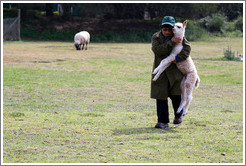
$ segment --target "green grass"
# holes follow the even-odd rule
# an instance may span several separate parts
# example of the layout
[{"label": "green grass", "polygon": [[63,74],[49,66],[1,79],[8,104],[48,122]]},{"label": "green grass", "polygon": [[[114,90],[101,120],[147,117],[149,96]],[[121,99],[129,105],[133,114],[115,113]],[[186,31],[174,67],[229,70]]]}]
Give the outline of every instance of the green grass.
[{"label": "green grass", "polygon": [[[156,115],[155,100],[150,99],[150,81],[153,59],[153,55],[150,44],[130,43],[119,44],[106,43],[90,44],[87,51],[76,51],[72,43],[62,42],[3,42],[3,49],[3,154],[3,163],[243,163],[243,63],[238,61],[225,61],[212,59],[223,57],[223,39],[217,38],[208,42],[192,42],[192,55],[201,79],[200,87],[193,91],[193,99],[188,113],[180,127],[169,130],[154,129],[157,118]],[[237,39],[231,39],[232,48],[242,52],[242,38]],[[170,99],[170,121],[174,117]]]}]

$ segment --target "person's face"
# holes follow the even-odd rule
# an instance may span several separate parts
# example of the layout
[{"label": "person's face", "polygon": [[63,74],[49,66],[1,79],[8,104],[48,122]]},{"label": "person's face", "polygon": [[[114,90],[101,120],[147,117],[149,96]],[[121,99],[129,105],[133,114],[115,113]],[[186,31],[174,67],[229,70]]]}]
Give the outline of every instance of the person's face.
[{"label": "person's face", "polygon": [[163,27],[162,30],[163,35],[167,37],[171,35],[172,33],[172,28],[170,27]]}]

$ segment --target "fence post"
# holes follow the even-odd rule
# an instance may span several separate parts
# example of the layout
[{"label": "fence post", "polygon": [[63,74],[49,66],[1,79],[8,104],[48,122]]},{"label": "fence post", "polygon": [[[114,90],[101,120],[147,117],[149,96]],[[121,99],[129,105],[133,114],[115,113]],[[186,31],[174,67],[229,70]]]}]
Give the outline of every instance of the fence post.
[{"label": "fence post", "polygon": [[19,42],[21,40],[20,33],[20,27],[21,29],[20,25],[21,13],[21,9],[18,9],[18,32]]}]

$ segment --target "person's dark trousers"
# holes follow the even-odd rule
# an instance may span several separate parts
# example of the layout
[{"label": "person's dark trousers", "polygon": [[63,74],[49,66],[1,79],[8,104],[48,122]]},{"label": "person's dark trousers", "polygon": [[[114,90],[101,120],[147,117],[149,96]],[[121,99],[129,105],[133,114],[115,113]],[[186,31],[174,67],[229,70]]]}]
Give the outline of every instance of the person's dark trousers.
[{"label": "person's dark trousers", "polygon": [[[169,120],[169,118],[168,101],[166,100],[162,100],[156,99],[157,107],[157,112],[158,122],[161,123],[167,123],[171,122]],[[175,96],[170,96],[170,98],[171,98],[174,111],[174,114],[176,118],[178,118],[182,115],[183,111],[183,108],[182,111],[178,114],[176,113],[181,101],[181,96],[179,95]]]},{"label": "person's dark trousers", "polygon": [[158,123],[169,123],[169,118],[168,105],[168,101],[166,100],[161,100],[157,99],[156,101],[157,105],[157,111]]}]

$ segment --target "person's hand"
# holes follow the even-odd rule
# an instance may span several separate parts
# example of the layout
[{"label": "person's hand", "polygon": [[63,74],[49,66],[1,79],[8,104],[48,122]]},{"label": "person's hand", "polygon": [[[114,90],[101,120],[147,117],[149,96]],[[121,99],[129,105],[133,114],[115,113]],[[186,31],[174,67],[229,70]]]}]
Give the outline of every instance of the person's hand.
[{"label": "person's hand", "polygon": [[172,37],[172,39],[171,40],[175,43],[177,44],[182,42],[182,38],[178,37]]}]

